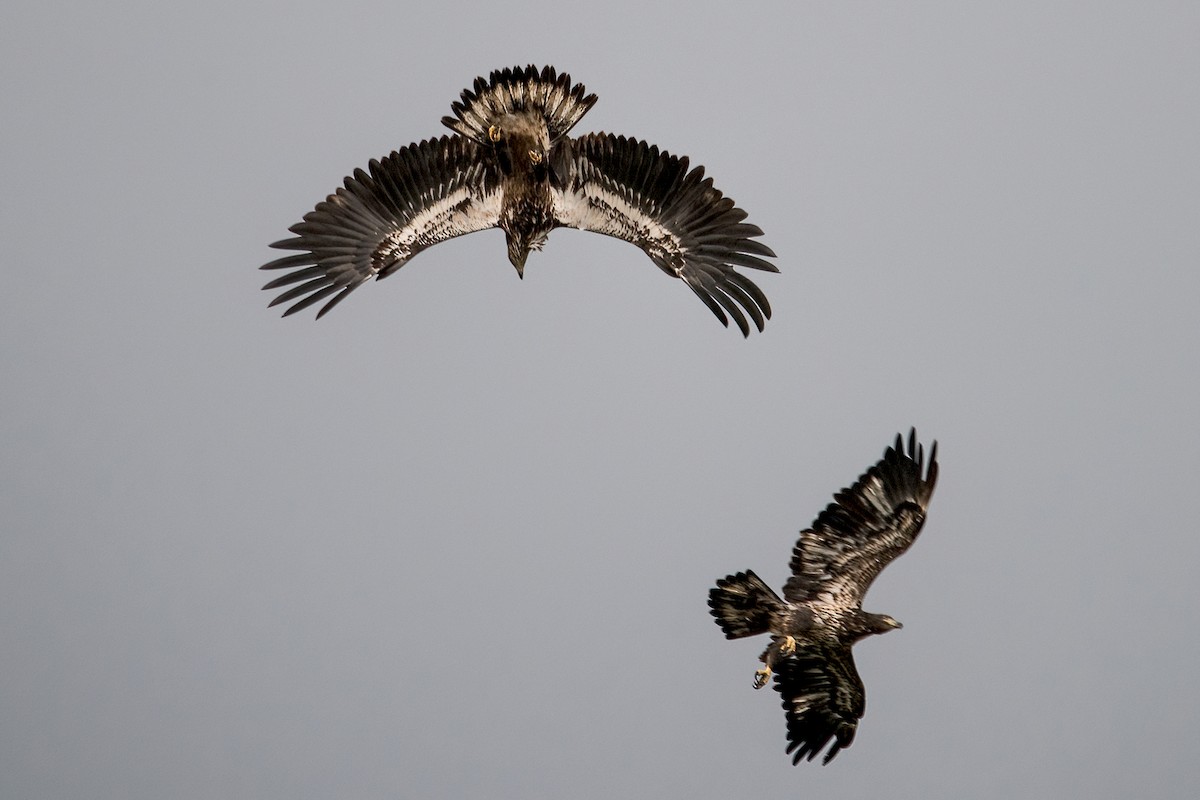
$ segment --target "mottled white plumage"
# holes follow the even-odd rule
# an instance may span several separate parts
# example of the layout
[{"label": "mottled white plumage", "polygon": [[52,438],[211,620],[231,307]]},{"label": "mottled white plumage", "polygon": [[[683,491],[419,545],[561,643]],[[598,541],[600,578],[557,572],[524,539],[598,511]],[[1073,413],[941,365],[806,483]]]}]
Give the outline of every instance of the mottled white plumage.
[{"label": "mottled white plumage", "polygon": [[522,275],[529,251],[540,250],[554,227],[569,227],[612,235],[640,246],[665,273],[683,280],[724,325],[731,317],[745,336],[750,332],[746,314],[761,332],[771,309],[761,290],[735,267],[778,271],[768,260],[775,254],[756,239],[763,231],[743,221],[747,215],[687,161],[638,140],[606,134],[566,135],[597,100],[563,73],[532,67],[494,71],[487,81],[479,77],[442,122],[458,135],[411,144],[345,179],[344,185],[290,229],[296,235],[271,246],[302,252],[267,263],[263,268],[292,270],[263,288],[289,287],[270,304],[293,302],[285,316],[332,296],[316,316],[321,317],[366,280],[390,275],[427,247],[457,236],[498,226],[507,234],[509,259]]},{"label": "mottled white plumage", "polygon": [[761,688],[773,672],[787,717],[789,746],[794,762],[813,758],[829,744],[823,763],[827,763],[843,748],[851,744],[865,708],[865,689],[854,665],[851,647],[863,637],[902,627],[891,617],[862,611],[863,596],[883,568],[910,547],[921,530],[938,474],[936,441],[931,448],[927,470],[923,448],[917,443],[915,430],[910,432],[907,451],[900,435],[878,463],[866,471],[852,487],[841,490],[808,530],[802,531],[793,551],[790,576],[780,599],[752,570],[721,578],[709,595],[709,608],[728,639],[770,633],[771,641],[760,657],[765,666],[756,673],[755,688]]}]

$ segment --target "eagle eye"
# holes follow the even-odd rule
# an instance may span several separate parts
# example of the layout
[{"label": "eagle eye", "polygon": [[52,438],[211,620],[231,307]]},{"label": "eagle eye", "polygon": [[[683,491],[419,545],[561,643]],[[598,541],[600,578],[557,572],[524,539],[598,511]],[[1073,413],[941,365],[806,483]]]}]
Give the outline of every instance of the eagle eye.
[{"label": "eagle eye", "polygon": [[493,142],[499,142],[502,137],[502,132],[500,127],[492,124],[488,129],[488,137]]}]

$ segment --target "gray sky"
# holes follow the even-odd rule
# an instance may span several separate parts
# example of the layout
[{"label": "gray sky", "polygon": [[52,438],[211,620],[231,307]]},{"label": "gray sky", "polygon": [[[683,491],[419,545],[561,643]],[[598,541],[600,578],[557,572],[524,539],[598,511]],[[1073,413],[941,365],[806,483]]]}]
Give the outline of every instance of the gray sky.
[{"label": "gray sky", "polygon": [[[431,4],[213,3],[16,4],[0,31],[0,228],[8,270],[0,307],[0,526],[0,796],[17,798],[640,797],[1185,797],[1200,793],[1195,497],[1199,446],[1200,56],[1194,3],[806,4],[763,12],[724,4]],[[553,63],[601,97],[578,129],[631,134],[693,159],[763,228],[783,273],[760,277],[776,313],[764,333],[743,341],[631,245],[577,231],[557,230],[518,281],[495,230],[430,249],[388,280],[362,288],[319,323],[266,310],[267,246],[368,159],[443,132],[438,120],[478,74],[524,63]],[[706,611],[706,590],[719,575],[750,567],[778,587],[798,530],[910,425],[941,444],[942,476],[921,541],[877,581],[865,607],[903,620],[905,628],[855,649],[869,704],[857,740],[828,767],[790,765],[778,695],[750,688],[760,641],[726,642]]]}]

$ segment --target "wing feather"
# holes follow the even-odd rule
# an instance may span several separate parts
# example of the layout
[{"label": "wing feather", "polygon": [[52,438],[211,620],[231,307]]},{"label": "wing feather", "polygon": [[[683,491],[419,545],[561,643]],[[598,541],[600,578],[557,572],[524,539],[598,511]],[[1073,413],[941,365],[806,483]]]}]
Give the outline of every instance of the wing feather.
[{"label": "wing feather", "polygon": [[865,689],[854,663],[849,645],[825,647],[815,646],[803,648],[776,664],[774,689],[780,693],[787,720],[788,742],[787,752],[793,756],[793,764],[797,764],[803,759],[812,760],[829,744],[822,763],[827,764],[843,749],[853,743],[858,723],[865,712]]},{"label": "wing feather", "polygon": [[703,167],[690,168],[688,158],[673,156],[645,142],[609,134],[591,134],[559,143],[551,162],[555,165],[554,210],[559,225],[615,236],[641,247],[666,274],[682,279],[726,327],[730,316],[745,336],[750,333],[745,311],[760,332],[772,312],[764,294],[747,278],[733,271],[738,266],[777,273],[779,269],[762,257],[775,257],[770,248],[752,238],[763,234],[757,226],[743,222],[748,215],[713,186],[711,178],[705,178]]},{"label": "wing feather", "polygon": [[446,136],[408,146],[368,165],[368,170],[356,169],[339,189],[289,230],[297,236],[271,244],[273,248],[306,252],[279,258],[261,267],[266,270],[293,270],[262,287],[269,290],[305,281],[275,298],[270,306],[302,298],[285,311],[284,316],[298,312],[340,290],[316,315],[321,317],[370,277],[386,277],[424,249],[447,239],[498,225],[501,197],[498,175],[477,145],[461,137]]},{"label": "wing feather", "polygon": [[792,576],[784,586],[784,595],[790,602],[822,601],[846,608],[859,608],[866,591],[882,569],[910,547],[922,528],[938,474],[936,441],[932,446],[926,471],[923,447],[918,444],[914,429],[909,434],[907,451],[900,435],[880,461],[865,472],[854,485],[837,493],[834,500],[801,535],[794,548],[791,563]]}]

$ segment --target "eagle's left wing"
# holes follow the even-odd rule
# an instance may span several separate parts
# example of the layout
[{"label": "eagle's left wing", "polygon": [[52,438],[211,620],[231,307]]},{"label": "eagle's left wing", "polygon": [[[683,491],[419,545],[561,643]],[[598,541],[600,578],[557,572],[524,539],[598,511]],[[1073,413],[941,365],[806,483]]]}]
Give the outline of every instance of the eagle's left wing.
[{"label": "eagle's left wing", "polygon": [[289,230],[297,236],[273,243],[271,247],[305,252],[272,261],[260,268],[293,270],[263,286],[268,290],[300,283],[276,297],[269,306],[296,300],[284,313],[286,317],[334,294],[316,316],[321,317],[370,277],[385,278],[425,248],[450,238],[497,226],[502,198],[497,173],[478,145],[460,136],[446,136],[407,146],[378,161],[371,160],[368,171],[357,169],[340,188]]},{"label": "eagle's left wing", "polygon": [[791,563],[792,575],[784,585],[784,597],[793,602],[816,600],[845,607],[858,607],[870,584],[884,567],[910,547],[922,528],[938,474],[936,441],[932,446],[926,471],[923,447],[918,444],[914,429],[909,435],[907,452],[899,435],[880,461],[865,472],[854,485],[837,493],[834,500],[801,535],[794,548]]},{"label": "eagle's left wing", "polygon": [[639,245],[665,273],[682,279],[726,327],[731,316],[745,336],[750,332],[743,308],[760,332],[772,311],[762,290],[734,268],[742,266],[776,273],[779,270],[763,257],[775,257],[773,251],[754,238],[763,235],[759,227],[743,222],[747,214],[713,187],[711,178],[704,178],[703,166],[689,169],[689,159],[672,156],[645,142],[607,134],[588,134],[577,139],[560,141],[552,153],[555,219],[559,225],[606,234]]},{"label": "eagle's left wing", "polygon": [[812,760],[832,739],[832,744],[822,760],[825,765],[842,749],[852,744],[858,723],[865,711],[865,689],[854,663],[850,645],[831,647],[812,646],[798,650],[794,655],[780,660],[775,666],[775,690],[780,693],[786,714],[789,744],[786,752],[793,755],[793,765],[804,759]]}]

